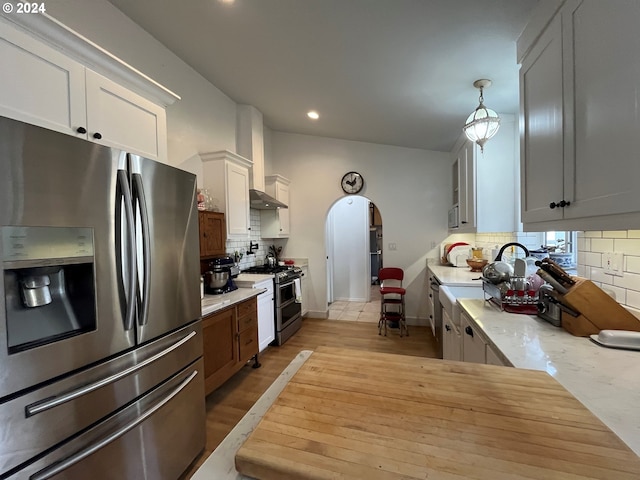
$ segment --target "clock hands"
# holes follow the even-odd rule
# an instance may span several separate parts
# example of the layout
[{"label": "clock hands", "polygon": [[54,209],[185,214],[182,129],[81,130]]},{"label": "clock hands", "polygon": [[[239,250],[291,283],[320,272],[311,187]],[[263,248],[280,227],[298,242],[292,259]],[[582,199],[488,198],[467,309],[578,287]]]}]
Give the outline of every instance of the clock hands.
[{"label": "clock hands", "polygon": [[346,183],[352,187],[356,184],[356,179],[351,180],[353,181],[346,180]]}]

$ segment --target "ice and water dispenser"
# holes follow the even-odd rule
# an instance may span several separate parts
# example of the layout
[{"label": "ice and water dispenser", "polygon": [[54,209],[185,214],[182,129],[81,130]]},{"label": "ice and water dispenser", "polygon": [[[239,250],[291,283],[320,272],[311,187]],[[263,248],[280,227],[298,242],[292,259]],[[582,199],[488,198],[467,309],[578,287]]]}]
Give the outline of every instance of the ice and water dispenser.
[{"label": "ice and water dispenser", "polygon": [[15,353],[96,329],[96,299],[93,230],[89,228],[61,227],[27,227],[5,226],[0,228],[2,240],[2,259],[8,352]]}]

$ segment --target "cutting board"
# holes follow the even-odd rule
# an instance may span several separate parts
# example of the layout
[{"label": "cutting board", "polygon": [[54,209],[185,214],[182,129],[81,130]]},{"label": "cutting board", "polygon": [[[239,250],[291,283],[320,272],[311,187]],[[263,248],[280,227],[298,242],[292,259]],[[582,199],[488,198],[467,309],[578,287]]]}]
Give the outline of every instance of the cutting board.
[{"label": "cutting board", "polygon": [[514,480],[521,479],[589,479],[618,480],[640,478],[640,459],[606,426],[546,372],[361,351],[323,347],[317,349],[289,382],[235,456],[236,468],[242,474],[262,480],[345,479],[363,480],[442,479]]}]

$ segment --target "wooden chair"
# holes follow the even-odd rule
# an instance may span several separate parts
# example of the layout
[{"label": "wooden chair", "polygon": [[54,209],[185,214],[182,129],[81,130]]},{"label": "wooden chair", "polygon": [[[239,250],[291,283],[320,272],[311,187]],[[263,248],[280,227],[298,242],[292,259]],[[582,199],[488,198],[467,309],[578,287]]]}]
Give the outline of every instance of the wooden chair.
[{"label": "wooden chair", "polygon": [[378,324],[380,336],[384,326],[384,335],[387,336],[387,323],[392,322],[398,325],[400,336],[403,337],[403,332],[409,335],[406,323],[405,312],[405,297],[406,291],[402,286],[402,282],[404,277],[404,273],[402,269],[394,267],[387,267],[379,270],[378,277],[380,284],[381,303],[379,324]]}]

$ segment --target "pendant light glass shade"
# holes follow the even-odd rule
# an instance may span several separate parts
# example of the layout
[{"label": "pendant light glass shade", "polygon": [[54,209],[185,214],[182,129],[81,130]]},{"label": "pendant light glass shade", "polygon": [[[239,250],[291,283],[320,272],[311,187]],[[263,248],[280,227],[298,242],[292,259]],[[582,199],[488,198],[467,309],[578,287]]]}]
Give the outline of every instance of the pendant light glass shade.
[{"label": "pendant light glass shade", "polygon": [[479,145],[482,152],[484,144],[498,132],[500,124],[500,119],[496,112],[483,105],[483,89],[491,85],[491,80],[477,80],[474,84],[475,87],[480,89],[479,106],[470,114],[465,123],[463,130],[468,138]]}]

